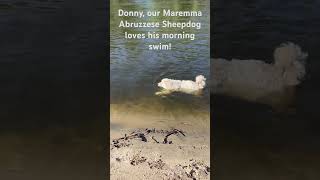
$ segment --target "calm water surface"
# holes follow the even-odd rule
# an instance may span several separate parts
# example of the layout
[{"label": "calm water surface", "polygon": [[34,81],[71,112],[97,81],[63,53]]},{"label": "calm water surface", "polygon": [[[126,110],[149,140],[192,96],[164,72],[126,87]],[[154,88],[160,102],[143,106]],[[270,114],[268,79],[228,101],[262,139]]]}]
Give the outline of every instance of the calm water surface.
[{"label": "calm water surface", "polygon": [[102,149],[105,139],[106,130],[97,128],[106,126],[106,89],[107,83],[105,41],[100,40],[108,38],[105,33],[106,12],[105,3],[99,0],[94,0],[87,3],[75,0],[32,0],[28,1],[18,0],[1,0],[0,5],[0,79],[1,83],[0,92],[0,147],[1,145],[0,179],[8,179],[12,180],[19,179],[98,179],[105,176],[105,153]]},{"label": "calm water surface", "polygon": [[[184,0],[162,1],[149,1],[145,0],[131,1],[127,0],[123,1],[111,0],[111,59],[110,65],[111,85],[111,103],[125,103],[129,101],[135,101],[139,104],[142,100],[148,99],[149,107],[155,105],[160,102],[168,105],[177,107],[192,103],[201,109],[209,109],[209,90],[207,88],[202,96],[198,97],[176,93],[166,98],[157,97],[153,94],[159,90],[157,83],[163,78],[186,79],[194,80],[196,75],[203,74],[209,79],[209,36],[209,0],[196,0],[190,1]],[[139,19],[134,19],[131,17],[122,18],[117,16],[118,9],[133,10],[161,10],[165,8],[168,9],[184,11],[190,10],[203,11],[203,17],[154,17],[148,20],[157,21],[169,20],[172,21],[201,21],[202,27],[200,30],[188,29],[182,31],[190,33],[196,33],[196,38],[194,41],[186,40],[172,40],[168,41],[164,40],[126,40],[123,38],[125,30],[131,33],[138,33],[150,31],[150,29],[135,29],[117,28],[121,19],[132,21],[139,21]],[[151,51],[147,49],[147,44],[152,43],[161,43],[172,42],[172,51]],[[160,28],[152,31],[181,33],[181,30]]]},{"label": "calm water surface", "polygon": [[216,179],[238,179],[253,180],[258,179],[262,180],[267,179],[281,180],[288,179],[303,179],[312,180],[319,179],[319,167],[318,162],[320,158],[319,153],[320,148],[319,139],[319,119],[318,104],[320,100],[319,92],[320,88],[319,83],[320,78],[319,63],[320,54],[318,49],[320,40],[318,36],[320,32],[320,16],[319,11],[320,1],[295,1],[255,0],[226,1],[218,0],[213,5],[213,12],[212,47],[211,51],[213,57],[248,59],[259,59],[271,62],[274,48],[284,42],[291,41],[301,46],[303,50],[309,53],[309,57],[307,61],[307,76],[304,82],[297,88],[296,101],[290,112],[278,114],[269,107],[245,102],[225,97],[212,96],[215,142],[216,140],[215,150],[217,173]]}]

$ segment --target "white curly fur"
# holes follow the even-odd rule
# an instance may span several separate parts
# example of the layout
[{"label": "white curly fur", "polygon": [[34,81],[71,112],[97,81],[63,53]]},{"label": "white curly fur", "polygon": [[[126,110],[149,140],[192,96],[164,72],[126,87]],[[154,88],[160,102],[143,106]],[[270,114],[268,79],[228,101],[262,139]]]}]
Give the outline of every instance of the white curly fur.
[{"label": "white curly fur", "polygon": [[212,60],[212,85],[211,89],[214,94],[222,94],[234,96],[251,101],[259,101],[259,99],[267,97],[267,96],[278,92],[282,92],[289,87],[293,87],[300,84],[306,73],[305,65],[305,61],[308,55],[307,53],[302,52],[301,48],[293,43],[290,42],[281,44],[274,52],[274,62],[270,64],[255,59],[245,60],[232,59],[231,61],[225,59],[219,58]]},{"label": "white curly fur", "polygon": [[161,80],[157,85],[163,89],[155,94],[159,95],[162,95],[169,94],[173,92],[181,92],[191,94],[198,94],[201,90],[205,88],[206,84],[206,78],[202,75],[198,75],[197,77],[196,75],[195,81],[189,80],[178,80],[165,78]]}]

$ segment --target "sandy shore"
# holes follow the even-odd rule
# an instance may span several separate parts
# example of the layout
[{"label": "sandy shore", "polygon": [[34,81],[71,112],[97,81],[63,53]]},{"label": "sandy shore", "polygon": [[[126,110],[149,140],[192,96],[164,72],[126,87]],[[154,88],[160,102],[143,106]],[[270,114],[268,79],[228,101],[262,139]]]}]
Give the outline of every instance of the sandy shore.
[{"label": "sandy shore", "polygon": [[115,180],[140,179],[138,180],[146,179],[150,180],[165,179],[210,179],[211,168],[210,167],[210,140],[209,117],[209,113],[205,113],[197,111],[187,113],[179,111],[169,110],[165,112],[154,111],[146,113],[138,109],[124,108],[127,110],[122,109],[123,106],[111,105],[110,156],[110,169],[111,179]]}]

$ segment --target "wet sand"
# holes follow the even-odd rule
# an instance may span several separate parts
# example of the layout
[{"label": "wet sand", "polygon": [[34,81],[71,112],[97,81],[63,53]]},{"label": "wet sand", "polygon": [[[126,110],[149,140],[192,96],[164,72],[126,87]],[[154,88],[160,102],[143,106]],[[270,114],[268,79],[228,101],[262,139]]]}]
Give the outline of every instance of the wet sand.
[{"label": "wet sand", "polygon": [[0,134],[1,151],[0,156],[0,173],[2,179],[11,180],[22,179],[31,180],[55,180],[59,179],[64,180],[77,180],[100,179],[105,179],[105,160],[104,162],[105,152],[101,140],[87,131],[73,129],[59,128],[55,129],[51,128],[49,129],[36,129],[33,131],[26,131],[4,132]]}]

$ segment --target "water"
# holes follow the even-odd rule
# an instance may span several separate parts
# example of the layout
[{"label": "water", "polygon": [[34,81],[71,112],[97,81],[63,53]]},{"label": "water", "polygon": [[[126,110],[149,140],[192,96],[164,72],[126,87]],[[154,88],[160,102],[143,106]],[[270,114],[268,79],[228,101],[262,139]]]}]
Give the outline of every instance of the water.
[{"label": "water", "polygon": [[0,98],[0,114],[1,126],[0,139],[1,147],[5,147],[1,154],[1,179],[96,179],[105,175],[105,153],[101,150],[105,137],[105,129],[99,128],[107,124],[106,115],[106,90],[107,82],[105,41],[100,40],[107,38],[105,31],[106,27],[105,22],[106,12],[105,3],[99,0],[85,3],[74,0],[69,1],[59,0],[33,0],[29,1],[13,0],[5,0],[0,2],[0,21],[1,25],[0,32],[0,75],[1,79]]},{"label": "water", "polygon": [[[105,100],[99,100],[105,95],[107,76],[105,59],[107,55],[101,53],[105,51],[105,45],[100,39],[105,37],[105,25],[100,25],[104,19],[105,12],[100,2],[94,2],[87,11],[82,12],[86,5],[78,2],[76,7],[73,7],[73,2],[59,1],[2,1],[0,10],[1,16],[0,20],[2,25],[1,32],[1,56],[0,60],[1,66],[1,77],[2,83],[1,94],[3,106],[0,111],[4,119],[19,119],[19,126],[48,126],[49,122],[66,125],[74,125],[71,119],[78,119],[76,123],[100,117],[105,108]],[[18,126],[13,121],[13,126]]]},{"label": "water", "polygon": [[213,4],[212,41],[211,53],[214,58],[260,59],[270,63],[273,58],[273,50],[281,43],[291,41],[301,46],[302,50],[310,53],[307,62],[307,72],[306,79],[296,88],[294,103],[285,112],[277,113],[270,106],[245,102],[234,98],[213,95],[212,100],[214,130],[217,174],[216,178],[223,179],[278,179],[319,179],[319,169],[316,163],[320,158],[318,154],[320,147],[318,142],[319,134],[319,115],[317,105],[320,100],[318,93],[320,89],[319,82],[320,74],[318,70],[320,54],[318,50],[319,35],[320,29],[319,23],[320,18],[319,13],[320,3],[316,1],[268,1],[264,0],[222,1],[217,1]]},{"label": "water", "polygon": [[[207,87],[201,96],[195,96],[178,93],[174,93],[165,98],[157,96],[154,94],[161,89],[156,85],[162,78],[185,79],[195,80],[196,75],[202,74],[209,79],[210,70],[209,40],[210,36],[209,31],[210,27],[209,22],[209,0],[196,0],[190,1],[184,0],[162,1],[149,1],[145,0],[135,1],[123,1],[111,0],[111,24],[110,49],[111,53],[110,58],[110,81],[111,86],[110,90],[111,106],[115,107],[114,104],[122,105],[128,107],[134,106],[136,113],[149,110],[155,112],[159,111],[159,109],[167,109],[168,111],[164,110],[163,114],[170,112],[174,113],[180,110],[187,115],[192,110],[196,110],[209,112],[209,90]],[[177,33],[181,33],[184,31],[187,33],[196,33],[196,38],[192,41],[185,39],[172,40],[140,39],[130,40],[124,39],[125,30],[129,33],[140,33],[150,31],[150,29],[144,28],[137,29],[119,28],[119,20],[140,21],[131,17],[118,17],[118,9],[131,10],[157,10],[168,9],[184,11],[191,10],[198,11],[202,11],[203,17],[148,17],[150,21],[161,21],[165,20],[176,21],[199,21],[203,24],[200,30],[188,29],[183,30],[159,28],[158,32]],[[172,50],[165,51],[151,51],[146,48],[148,44],[156,44],[160,42],[165,43],[172,42]],[[130,111],[129,107],[126,111]]]}]

